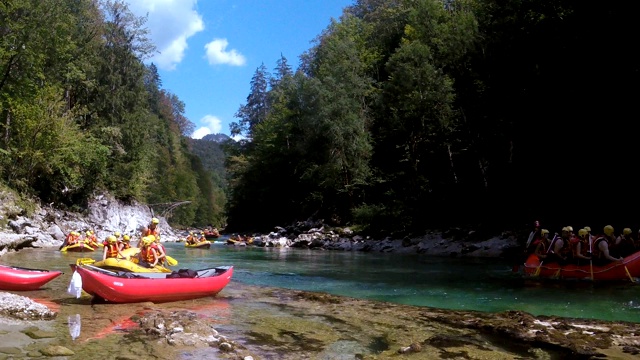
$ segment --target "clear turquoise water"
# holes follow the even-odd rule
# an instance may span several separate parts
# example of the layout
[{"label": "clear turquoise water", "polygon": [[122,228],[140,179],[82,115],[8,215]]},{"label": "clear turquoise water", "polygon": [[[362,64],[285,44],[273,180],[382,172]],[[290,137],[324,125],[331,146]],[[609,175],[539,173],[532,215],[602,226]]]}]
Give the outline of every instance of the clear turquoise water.
[{"label": "clear turquoise water", "polygon": [[234,280],[245,284],[324,292],[338,295],[419,306],[428,306],[437,308],[494,312],[510,310],[521,310],[536,315],[546,315],[640,322],[640,285],[628,282],[595,284],[584,282],[531,282],[513,273],[511,266],[507,262],[493,259],[463,259],[391,254],[293,249],[236,247],[217,242],[209,249],[185,249],[180,243],[167,245],[169,254],[180,261],[178,267],[200,268],[222,264],[235,265]]},{"label": "clear turquoise water", "polygon": [[[174,269],[185,268],[196,269],[221,265],[234,265],[233,281],[250,285],[323,292],[344,296],[419,306],[425,306],[448,309],[494,312],[510,310],[521,310],[533,314],[635,322],[640,324],[640,285],[629,282],[595,284],[587,282],[532,282],[514,274],[508,262],[492,259],[468,259],[432,257],[409,255],[277,248],[237,247],[217,242],[208,249],[186,249],[182,243],[165,243],[168,253],[180,262]],[[48,288],[64,293],[70,277],[69,263],[80,257],[99,258],[101,253],[62,253],[48,249],[30,249],[2,256],[2,263],[20,266],[64,271],[65,275],[49,284]],[[43,290],[37,294],[49,294]]]}]

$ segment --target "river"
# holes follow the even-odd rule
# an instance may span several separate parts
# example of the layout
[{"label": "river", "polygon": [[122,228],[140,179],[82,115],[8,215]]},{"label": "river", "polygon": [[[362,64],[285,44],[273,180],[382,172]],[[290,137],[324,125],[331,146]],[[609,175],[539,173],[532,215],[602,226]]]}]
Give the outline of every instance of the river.
[{"label": "river", "polygon": [[[458,310],[476,310],[484,312],[499,312],[507,310],[521,310],[532,314],[633,322],[640,323],[640,286],[632,283],[596,284],[581,282],[543,282],[525,281],[512,271],[509,263],[494,259],[445,258],[411,255],[313,250],[305,249],[238,247],[216,242],[208,249],[187,249],[180,243],[166,243],[167,253],[180,262],[175,268],[202,268],[220,265],[234,265],[233,281],[215,298],[159,305],[164,308],[200,311],[212,320],[223,333],[240,336],[245,329],[243,322],[250,321],[253,311],[263,306],[252,301],[250,294],[258,288],[270,287],[320,292],[356,298],[416,306]],[[65,335],[68,341],[83,342],[104,337],[114,331],[126,330],[126,320],[145,306],[132,305],[96,307],[86,298],[76,299],[65,292],[71,277],[69,265],[80,257],[100,258],[101,253],[62,253],[53,248],[25,249],[18,252],[6,254],[0,258],[2,264],[65,271],[64,275],[54,280],[39,291],[19,293],[49,305],[60,314],[54,322],[56,331],[67,328],[69,319],[77,317],[82,320],[82,330],[78,336]],[[95,345],[76,349],[77,354],[89,355],[96,351]],[[121,345],[102,342],[99,351],[108,352]],[[185,358],[195,359],[193,354]],[[265,311],[279,311],[274,308]]]}]

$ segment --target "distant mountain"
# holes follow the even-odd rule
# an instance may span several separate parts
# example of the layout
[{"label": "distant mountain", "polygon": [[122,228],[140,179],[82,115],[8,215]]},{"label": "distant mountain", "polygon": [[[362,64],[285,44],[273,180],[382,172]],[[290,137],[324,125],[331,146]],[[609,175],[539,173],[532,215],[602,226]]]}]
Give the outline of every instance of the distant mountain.
[{"label": "distant mountain", "polygon": [[189,141],[192,153],[200,159],[205,169],[219,175],[222,178],[224,178],[225,170],[224,165],[225,155],[221,145],[228,141],[233,141],[230,137],[224,134],[209,134],[200,139],[189,139]]},{"label": "distant mountain", "polygon": [[209,134],[204,136],[201,140],[204,140],[211,141],[219,143],[223,143],[227,141],[232,140],[228,135],[224,134]]}]

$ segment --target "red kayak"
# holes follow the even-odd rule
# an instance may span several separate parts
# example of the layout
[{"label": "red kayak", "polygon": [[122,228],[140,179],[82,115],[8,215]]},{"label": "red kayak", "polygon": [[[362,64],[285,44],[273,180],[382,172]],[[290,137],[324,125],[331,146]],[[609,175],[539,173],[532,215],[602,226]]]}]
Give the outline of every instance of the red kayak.
[{"label": "red kayak", "polygon": [[541,261],[535,254],[531,254],[528,258],[524,266],[525,274],[531,277],[558,279],[592,280],[601,281],[613,281],[628,280],[635,281],[635,278],[640,277],[640,252],[637,252],[624,258],[622,262],[612,262],[603,266],[577,265],[570,264],[562,266],[556,263],[548,263]]},{"label": "red kayak", "polygon": [[54,271],[34,269],[25,268],[0,265],[0,290],[23,291],[36,290],[50,281],[63,274],[61,271]]},{"label": "red kayak", "polygon": [[89,294],[113,303],[120,303],[151,302],[158,303],[193,299],[216,295],[229,283],[233,274],[233,266],[224,266],[187,272],[161,273],[145,273],[115,272],[88,265],[82,265],[70,264],[71,268],[78,272],[82,280],[82,289]]}]

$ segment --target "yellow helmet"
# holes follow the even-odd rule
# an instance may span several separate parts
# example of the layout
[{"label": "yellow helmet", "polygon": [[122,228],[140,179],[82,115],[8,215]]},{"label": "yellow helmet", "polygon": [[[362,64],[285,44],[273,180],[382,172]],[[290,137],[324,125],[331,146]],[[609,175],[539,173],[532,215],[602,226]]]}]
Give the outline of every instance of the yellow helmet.
[{"label": "yellow helmet", "polygon": [[86,235],[89,236],[91,236],[91,231],[86,231]]},{"label": "yellow helmet", "polygon": [[549,232],[550,231],[546,229],[542,229],[541,232],[542,235],[548,234]]},{"label": "yellow helmet", "polygon": [[583,228],[578,231],[579,238],[580,237],[586,237],[584,236],[588,235],[588,231],[585,229]]},{"label": "yellow helmet", "polygon": [[152,218],[151,223],[154,224],[159,224],[159,219],[155,218]]},{"label": "yellow helmet", "polygon": [[107,242],[111,243],[115,243],[117,242],[117,238],[113,235],[111,235],[107,237]]},{"label": "yellow helmet", "polygon": [[614,228],[610,225],[608,225],[604,227],[604,231],[605,235],[609,236],[613,235],[614,231]]},{"label": "yellow helmet", "polygon": [[148,235],[150,236],[143,237],[142,240],[143,245],[150,245],[155,241],[155,237],[152,235]]},{"label": "yellow helmet", "polygon": [[624,228],[623,231],[623,235],[630,235],[632,232],[633,231],[629,228]]},{"label": "yellow helmet", "polygon": [[572,226],[567,226],[566,228],[568,232],[573,232],[573,230]]},{"label": "yellow helmet", "polygon": [[590,233],[591,232],[591,228],[589,226],[585,226],[584,229],[588,232]]},{"label": "yellow helmet", "polygon": [[563,227],[561,231],[564,232],[568,232],[568,230],[569,232],[568,227]]},{"label": "yellow helmet", "polygon": [[130,236],[128,235],[124,235],[123,240],[124,241],[128,241],[130,240]]},{"label": "yellow helmet", "polygon": [[117,230],[114,234],[115,237],[120,237],[121,235],[122,234],[118,231]]}]

